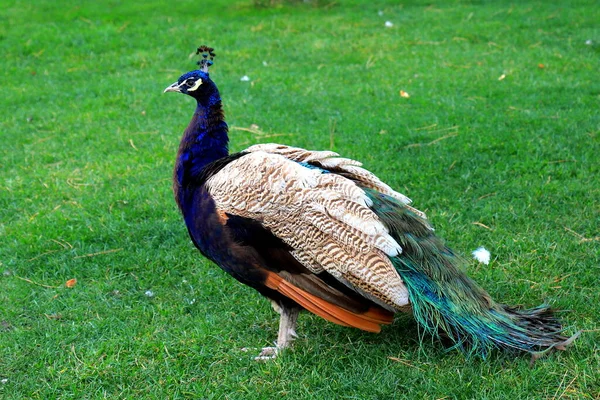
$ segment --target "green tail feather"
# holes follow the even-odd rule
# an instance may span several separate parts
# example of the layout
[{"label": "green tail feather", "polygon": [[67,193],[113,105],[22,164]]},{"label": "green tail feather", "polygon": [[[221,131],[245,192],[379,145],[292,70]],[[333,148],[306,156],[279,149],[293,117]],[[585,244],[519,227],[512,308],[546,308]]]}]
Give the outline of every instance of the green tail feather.
[{"label": "green tail feather", "polygon": [[463,262],[431,231],[429,223],[394,198],[369,189],[364,189],[373,201],[372,209],[385,224],[403,249],[403,253],[391,259],[408,289],[414,316],[418,323],[433,335],[449,338],[454,344],[453,348],[458,348],[470,354],[476,354],[484,357],[494,348],[529,352],[536,358],[541,354],[554,348],[562,350],[575,339],[577,335],[568,339],[562,335],[562,327],[552,310],[545,305],[530,309],[520,309],[496,303],[487,292],[467,276],[460,267]]}]

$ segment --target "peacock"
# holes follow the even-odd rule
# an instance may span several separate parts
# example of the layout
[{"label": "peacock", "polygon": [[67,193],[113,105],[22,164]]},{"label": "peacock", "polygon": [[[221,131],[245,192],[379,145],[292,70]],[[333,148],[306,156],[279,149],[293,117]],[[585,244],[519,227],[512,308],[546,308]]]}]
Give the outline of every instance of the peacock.
[{"label": "peacock", "polygon": [[269,300],[280,315],[278,335],[274,346],[263,348],[257,359],[273,358],[293,342],[299,311],[306,310],[336,324],[376,333],[393,322],[395,312],[411,313],[423,330],[450,343],[450,347],[485,358],[493,349],[531,353],[535,358],[554,349],[564,350],[576,337],[566,338],[560,322],[548,306],[520,309],[495,302],[487,292],[465,274],[461,257],[457,255],[437,236],[425,214],[412,206],[409,198],[393,189],[356,161],[341,157],[333,151],[313,151],[277,144],[258,144],[233,154],[228,153],[228,131],[219,90],[208,74],[215,56],[213,48],[202,46],[197,49],[199,69],[185,73],[163,91],[187,94],[196,100],[196,109],[179,145],[173,175],[174,196],[192,241],[201,253],[243,284],[252,287]]}]

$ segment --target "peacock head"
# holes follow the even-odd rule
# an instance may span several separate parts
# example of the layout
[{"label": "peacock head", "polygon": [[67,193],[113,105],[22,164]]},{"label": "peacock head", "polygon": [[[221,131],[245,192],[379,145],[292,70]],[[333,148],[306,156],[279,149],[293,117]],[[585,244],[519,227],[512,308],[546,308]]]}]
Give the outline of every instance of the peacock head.
[{"label": "peacock head", "polygon": [[214,54],[213,49],[206,46],[202,46],[197,49],[196,54],[201,54],[201,59],[197,62],[201,69],[188,72],[184,74],[175,82],[166,88],[163,92],[177,92],[189,95],[199,101],[210,99],[218,98],[218,91],[215,85],[210,78],[208,71],[209,66],[213,64]]}]

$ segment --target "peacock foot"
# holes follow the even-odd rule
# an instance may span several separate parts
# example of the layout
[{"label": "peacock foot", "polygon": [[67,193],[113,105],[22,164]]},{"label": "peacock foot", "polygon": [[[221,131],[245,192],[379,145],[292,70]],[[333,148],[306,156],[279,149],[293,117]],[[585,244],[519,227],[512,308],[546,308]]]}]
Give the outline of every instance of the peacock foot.
[{"label": "peacock foot", "polygon": [[259,355],[254,358],[257,361],[263,361],[272,360],[276,358],[278,354],[280,349],[278,347],[274,346],[275,347],[266,347],[262,348],[262,350],[259,354]]}]

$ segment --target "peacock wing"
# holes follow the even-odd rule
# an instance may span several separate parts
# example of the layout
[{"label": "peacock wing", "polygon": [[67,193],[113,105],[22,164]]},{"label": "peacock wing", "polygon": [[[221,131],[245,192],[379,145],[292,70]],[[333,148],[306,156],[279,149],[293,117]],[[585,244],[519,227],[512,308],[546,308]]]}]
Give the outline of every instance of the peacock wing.
[{"label": "peacock wing", "polygon": [[[251,149],[247,154],[229,163],[206,181],[206,186],[218,209],[222,212],[257,221],[287,245],[292,256],[312,273],[317,275],[325,271],[350,288],[388,310],[400,310],[409,303],[408,291],[389,258],[398,255],[402,250],[376,215],[369,207],[373,203],[355,182],[341,175],[308,165],[305,161],[293,161],[282,154]],[[281,287],[276,280],[286,277],[279,274],[271,279],[273,286]],[[304,302],[315,303],[314,299],[308,298]]]},{"label": "peacock wing", "polygon": [[398,200],[414,213],[422,218],[426,218],[425,213],[410,206],[411,199],[401,193],[394,190],[375,175],[362,167],[362,163],[358,161],[341,157],[337,153],[330,151],[312,151],[301,148],[272,143],[266,144],[259,144],[252,146],[245,150],[247,152],[263,151],[271,154],[279,154],[293,161],[310,165],[338,174],[354,181],[362,187],[370,189],[385,195],[390,196]]}]

